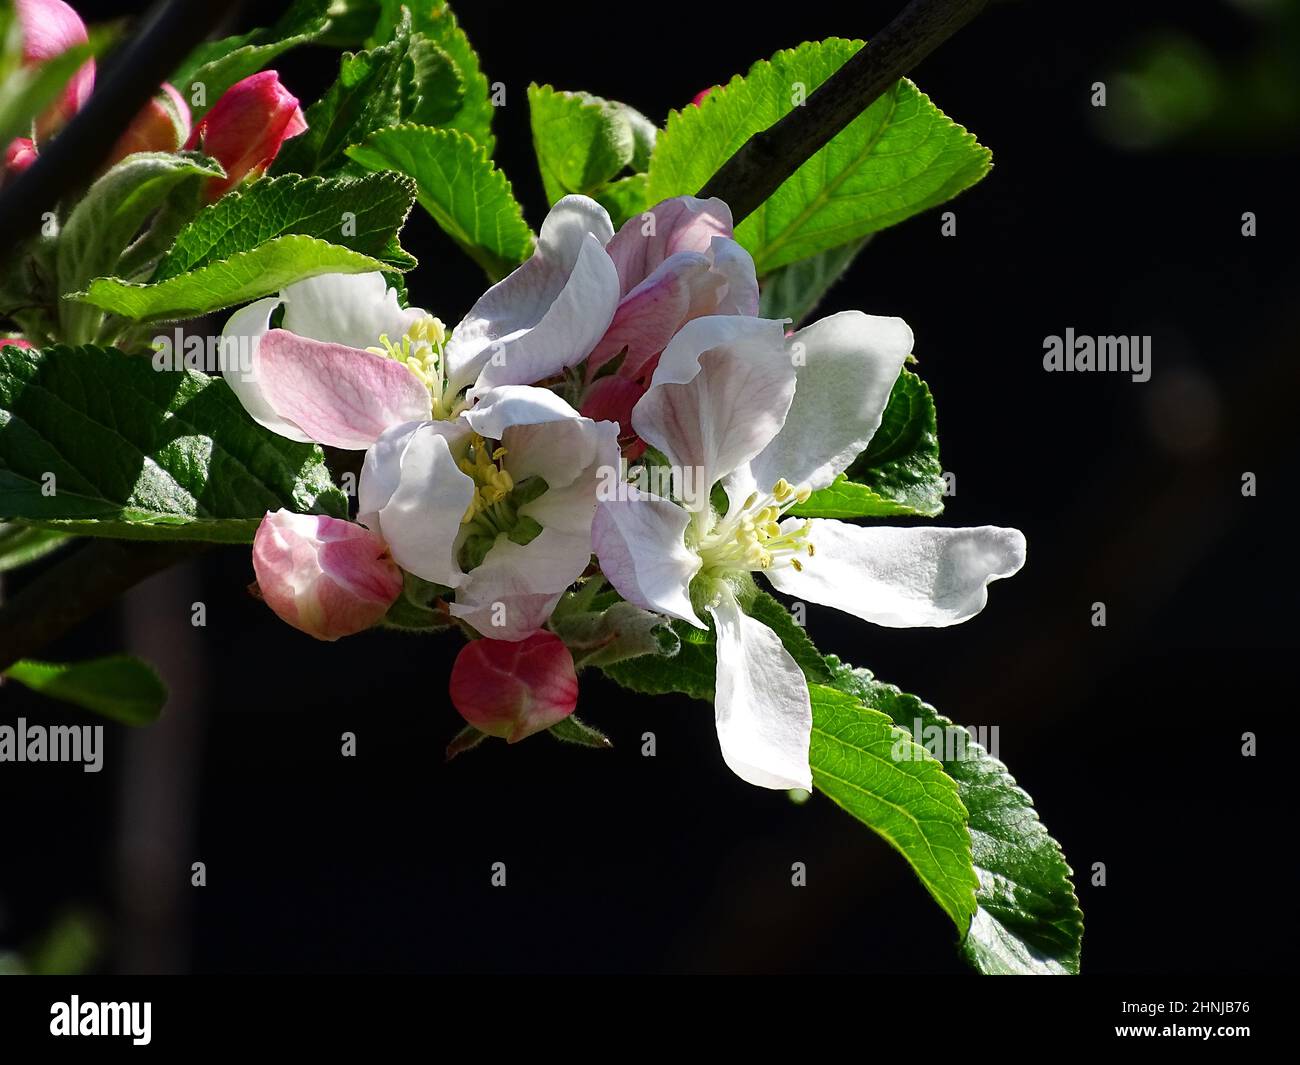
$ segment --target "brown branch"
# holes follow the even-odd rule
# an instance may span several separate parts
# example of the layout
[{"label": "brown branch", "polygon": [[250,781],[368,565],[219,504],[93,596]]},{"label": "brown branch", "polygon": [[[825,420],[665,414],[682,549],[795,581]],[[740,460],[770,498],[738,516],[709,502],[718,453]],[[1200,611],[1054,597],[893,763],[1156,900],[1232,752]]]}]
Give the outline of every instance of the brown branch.
[{"label": "brown branch", "polygon": [[701,197],[719,197],[727,202],[737,224],[767,200],[793,173],[875,101],[885,91],[985,8],[987,0],[911,0],[906,7],[804,102],[767,129],[755,134],[721,167],[697,194]]},{"label": "brown branch", "polygon": [[176,563],[196,556],[211,545],[191,543],[167,543],[94,539],[19,590],[0,609],[0,672],[21,659],[35,654],[83,620],[107,606],[137,583]]}]

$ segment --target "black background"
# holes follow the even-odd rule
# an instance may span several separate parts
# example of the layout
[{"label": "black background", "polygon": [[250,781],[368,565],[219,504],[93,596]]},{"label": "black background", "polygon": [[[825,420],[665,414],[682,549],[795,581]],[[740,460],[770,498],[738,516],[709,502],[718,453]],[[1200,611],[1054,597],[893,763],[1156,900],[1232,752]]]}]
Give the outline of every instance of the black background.
[{"label": "black background", "polygon": [[[884,630],[811,607],[808,627],[818,644],[925,698],[964,724],[999,726],[1001,754],[1066,851],[1086,917],[1084,972],[1279,970],[1295,953],[1295,857],[1288,790],[1297,597],[1290,501],[1296,458],[1297,335],[1294,131],[1123,149],[1101,135],[1090,93],[1149,32],[1179,24],[1225,62],[1247,56],[1265,30],[1232,3],[999,3],[917,70],[920,87],[995,152],[992,175],[955,201],[958,236],[941,237],[938,209],[878,235],[820,309],[902,315],[914,328],[919,368],[936,395],[944,464],[958,479],[942,523],[1015,525],[1029,538],[1027,567],[993,588],[984,614],[951,630]],[[252,573],[246,549],[225,549],[152,581],[51,650],[51,659],[128,649],[157,661],[176,693],[162,724],[141,733],[109,726],[105,772],[89,776],[73,766],[0,766],[0,946],[29,945],[65,913],[86,913],[99,929],[101,971],[738,971],[962,973],[953,928],[895,852],[819,795],[804,806],[741,783],[720,761],[709,707],[680,698],[636,698],[597,676],[584,677],[579,713],[611,734],[616,750],[592,753],[538,737],[512,748],[496,743],[447,765],[441,752],[460,724],[444,690],[457,643],[374,633],[326,646],[290,630],[244,592]],[[889,19],[895,3],[809,4],[771,8],[721,1],[706,5],[461,3],[458,13],[491,78],[507,85],[507,106],[497,113],[498,158],[535,226],[546,209],[531,149],[525,89],[530,79],[625,100],[655,120],[779,48],[829,36],[865,36]],[[417,209],[402,239],[423,264],[409,280],[412,300],[454,323],[484,286],[482,276]],[[1151,334],[1153,378],[1043,373],[1043,338],[1071,327],[1086,334]],[[306,104],[332,80],[336,56],[309,48],[282,57],[276,69]],[[76,713],[6,686],[2,718],[78,720]],[[94,17],[134,13],[135,4],[82,5]],[[340,758],[342,731],[357,733],[359,757]],[[206,862],[208,886],[190,888],[190,862]],[[508,888],[488,886],[494,861],[508,864]],[[808,887],[790,886],[791,862],[807,863]],[[1257,213],[1259,236],[1241,236],[1241,212]],[[1242,472],[1258,474],[1259,496],[1242,498]],[[656,733],[658,757],[640,757],[642,732]],[[1258,734],[1259,756],[1241,757],[1244,731]],[[245,15],[266,23],[283,6],[268,3]],[[193,602],[206,603],[207,628],[190,626]],[[1107,604],[1107,627],[1089,624],[1095,601]],[[1106,887],[1091,885],[1096,862],[1105,863]]]}]

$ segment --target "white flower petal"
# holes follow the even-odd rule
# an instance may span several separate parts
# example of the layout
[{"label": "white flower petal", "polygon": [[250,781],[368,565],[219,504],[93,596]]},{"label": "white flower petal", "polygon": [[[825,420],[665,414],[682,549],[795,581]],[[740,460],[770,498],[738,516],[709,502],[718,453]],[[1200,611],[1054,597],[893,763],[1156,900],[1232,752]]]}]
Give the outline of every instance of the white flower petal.
[{"label": "white flower petal", "polygon": [[492,638],[517,641],[526,637],[545,624],[563,592],[585,570],[590,558],[590,529],[575,533],[548,526],[527,545],[515,544],[502,533],[481,564],[467,574],[449,609],[453,615],[463,619],[484,635]]},{"label": "white flower petal", "polygon": [[795,372],[786,353],[780,323],[760,319],[729,316],[712,316],[693,320],[678,333],[661,359],[650,388],[633,409],[632,426],[640,437],[663,452],[674,469],[674,492],[690,510],[706,508],[711,486],[757,455],[779,432],[795,391]]},{"label": "white flower petal", "polygon": [[[828,519],[812,519],[809,537],[815,548],[816,556],[804,559],[802,573],[787,567],[765,571],[774,587],[795,598],[823,604],[886,627],[949,626],[966,620],[983,610],[987,601],[987,583],[1015,574],[1025,562],[1026,542],[1020,530],[988,526],[955,529],[924,527],[909,528],[865,527]],[[804,519],[788,519],[780,524],[783,530],[800,525]]]},{"label": "white flower petal", "polygon": [[311,438],[292,422],[276,413],[260,387],[258,372],[258,349],[261,337],[269,331],[269,318],[281,301],[276,297],[268,297],[252,303],[235,312],[227,321],[222,334],[222,370],[224,378],[251,417],[262,426],[286,438],[300,442],[311,442]]},{"label": "white flower petal", "polygon": [[725,589],[709,608],[716,625],[716,674],[715,713],[718,736],[724,761],[740,778],[757,786],[777,789],[812,788],[809,748],[812,726],[810,696],[803,672],[771,629],[745,614],[730,591]]},{"label": "white flower petal", "polygon": [[398,426],[384,433],[366,453],[359,486],[359,520],[385,538],[394,558],[402,568],[426,580],[455,588],[465,579],[456,559],[456,538],[474,493],[474,482],[457,467],[455,455],[470,433],[464,423],[418,422]]},{"label": "white flower petal", "polygon": [[580,414],[561,397],[549,389],[520,385],[499,386],[484,394],[475,406],[464,412],[463,417],[477,433],[486,438],[500,440],[508,427],[523,424],[532,424],[582,418]]},{"label": "white flower petal", "polygon": [[651,380],[651,386],[688,383],[698,374],[700,357],[705,352],[722,346],[732,351],[757,352],[761,357],[772,358],[775,351],[779,350],[782,358],[794,370],[786,351],[783,323],[775,320],[726,314],[704,316],[693,320],[682,327],[662,353]]},{"label": "white flower petal", "polygon": [[618,272],[604,247],[614,233],[606,211],[590,199],[571,195],[556,202],[541,228],[536,249],[530,259],[486,292],[453,331],[446,349],[450,393],[474,383],[476,394],[499,384],[533,384],[581,361],[589,354],[610,324],[619,300]]},{"label": "white flower petal", "polygon": [[282,328],[303,337],[362,349],[378,345],[380,336],[387,335],[395,344],[425,312],[417,308],[401,309],[395,289],[389,289],[382,273],[371,272],[362,274],[325,274],[289,285],[280,294],[286,305]]},{"label": "white flower petal", "polygon": [[765,492],[781,477],[796,485],[807,484],[815,490],[830,484],[864,449],[879,426],[890,392],[913,345],[912,332],[902,319],[872,316],[850,310],[823,319],[795,333],[789,340],[790,350],[796,355],[797,389],[781,433],[751,462],[758,487]]},{"label": "white flower petal", "polygon": [[691,515],[679,505],[627,486],[628,498],[600,502],[592,527],[593,546],[604,575],[623,598],[643,608],[686,621],[700,628],[706,627],[697,616],[690,602],[689,585],[702,564],[699,556],[686,548],[683,537]]}]

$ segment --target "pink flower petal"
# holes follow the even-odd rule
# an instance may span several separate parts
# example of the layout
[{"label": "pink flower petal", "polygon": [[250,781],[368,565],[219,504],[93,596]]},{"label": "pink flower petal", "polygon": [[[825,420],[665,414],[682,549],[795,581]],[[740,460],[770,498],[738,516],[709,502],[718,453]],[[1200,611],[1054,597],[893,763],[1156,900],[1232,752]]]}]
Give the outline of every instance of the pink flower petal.
[{"label": "pink flower petal", "polygon": [[258,350],[258,379],[263,396],[277,415],[292,422],[316,442],[345,449],[365,450],[391,426],[429,418],[431,411],[429,391],[408,369],[394,360],[352,347],[307,339],[277,328],[261,338]]}]

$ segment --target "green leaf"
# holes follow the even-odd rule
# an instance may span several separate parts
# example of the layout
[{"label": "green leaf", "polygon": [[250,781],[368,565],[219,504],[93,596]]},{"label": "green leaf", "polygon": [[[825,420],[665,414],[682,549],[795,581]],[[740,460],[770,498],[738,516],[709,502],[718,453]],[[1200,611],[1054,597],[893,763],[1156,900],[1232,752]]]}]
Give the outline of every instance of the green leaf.
[{"label": "green leaf", "polygon": [[138,726],[150,724],[158,719],[166,702],[167,689],[153,669],[138,659],[127,656],[113,656],[72,664],[61,664],[22,660],[9,667],[4,676],[50,698],[69,703],[127,725]]},{"label": "green leaf", "polygon": [[1070,878],[1072,873],[1059,846],[1042,825],[1029,797],[1015,782],[1002,762],[990,755],[971,734],[916,697],[879,682],[865,670],[842,667],[837,667],[836,687],[852,692],[868,707],[886,713],[899,727],[921,738],[921,743],[942,752],[945,771],[956,781],[960,797],[968,812],[974,864],[980,883],[976,898],[979,906],[962,946],[963,955],[982,972],[996,974],[1062,975],[1078,973],[1083,920]]},{"label": "green leaf", "polygon": [[433,604],[436,599],[450,594],[450,589],[432,583],[409,573],[403,573],[403,591],[392,604],[382,621],[384,627],[412,633],[434,633],[447,630],[451,625],[446,611],[437,609]]},{"label": "green leaf", "polygon": [[160,264],[152,280],[157,283],[252,250],[266,242],[288,234],[308,235],[380,260],[392,256],[392,241],[403,225],[415,198],[415,185],[411,179],[391,172],[352,178],[304,178],[294,175],[256,181],[228,194],[205,209],[179,234],[173,247]]},{"label": "green leaf", "polygon": [[342,55],[338,78],[324,96],[305,111],[308,130],[284,143],[272,168],[275,174],[293,173],[307,175],[329,172],[346,162],[344,153],[348,146],[363,140],[372,132],[398,123],[401,119],[401,85],[409,44],[409,17],[398,23],[393,39],[373,49]]},{"label": "green leaf", "polygon": [[70,542],[73,538],[61,533],[20,524],[0,524],[0,573],[17,569],[41,558]]},{"label": "green leaf", "polygon": [[979,884],[972,867],[970,837],[967,831],[967,813],[960,800],[956,783],[944,771],[942,765],[919,746],[884,713],[864,705],[853,695],[819,684],[809,684],[814,719],[810,753],[814,786],[893,845],[908,861],[926,887],[964,936],[976,911],[975,891]]},{"label": "green leaf", "polygon": [[932,516],[934,512],[917,510],[910,506],[883,497],[867,486],[849,480],[841,473],[830,486],[813,493],[805,503],[798,504],[790,509],[791,514],[798,517],[839,519],[865,517],[913,516],[917,515]]},{"label": "green leaf", "polygon": [[613,744],[605,734],[570,715],[547,730],[553,737],[564,742],[599,749],[612,749]]},{"label": "green leaf", "polygon": [[484,148],[469,136],[456,130],[407,125],[381,130],[347,151],[351,158],[370,170],[396,170],[416,179],[418,201],[458,245],[484,268],[491,279],[498,280],[530,255],[535,242],[506,176],[493,165]]},{"label": "green leaf", "polygon": [[422,34],[414,34],[409,48],[403,83],[401,117],[403,122],[438,126],[452,121],[462,108],[464,99],[464,88],[459,70],[449,54]]},{"label": "green leaf", "polygon": [[711,702],[714,694],[716,663],[711,633],[705,633],[684,622],[674,621],[670,626],[680,642],[678,653],[670,656],[650,654],[603,665],[601,670],[624,687],[643,694],[680,693]]},{"label": "green leaf", "polygon": [[361,273],[394,269],[392,264],[305,235],[289,235],[272,239],[247,252],[242,252],[158,283],[135,283],[112,277],[95,278],[85,292],[73,297],[134,321],[184,320],[274,293],[291,283],[328,273]]},{"label": "green leaf", "polygon": [[845,271],[870,238],[866,237],[856,241],[825,250],[809,258],[790,263],[773,271],[764,280],[761,288],[759,316],[773,319],[790,319],[796,328],[803,323]]},{"label": "green leaf", "polygon": [[639,159],[643,171],[657,131],[650,121],[628,106],[585,93],[558,91],[548,85],[534,84],[527,87],[534,147],[548,200],[551,204],[568,194],[595,195],[601,188]]},{"label": "green leaf", "polygon": [[[782,266],[859,239],[945,201],[981,179],[990,167],[990,154],[967,131],[947,118],[909,81],[902,78],[777,189],[771,197],[737,227],[736,239],[752,253],[760,278]],[[657,143],[649,170],[649,199],[652,204],[679,194],[694,194],[751,135],[769,127],[799,104],[795,89],[801,85],[808,95],[857,52],[863,42],[834,38],[779,52],[710,94],[701,104],[672,113]]]},{"label": "green leaf", "polygon": [[550,620],[551,627],[564,642],[574,657],[576,667],[603,666],[644,655],[674,655],[680,650],[680,640],[663,617],[621,600],[595,609],[574,608],[570,597],[566,596],[557,607]]},{"label": "green leaf", "polygon": [[922,379],[905,369],[894,385],[880,425],[865,451],[856,459],[847,472],[849,478],[864,485],[878,496],[907,509],[894,512],[934,516],[942,511],[945,486],[939,453],[934,402],[928,387]]},{"label": "green leaf", "polygon": [[[489,158],[493,154],[495,142],[491,129],[495,108],[492,104],[489,82],[483,73],[476,53],[449,6],[439,0],[425,1],[415,7],[412,13],[412,29],[436,45],[450,57],[459,75],[462,93],[458,110],[444,125],[465,133],[481,145]],[[400,0],[383,0],[390,10],[400,5]]]},{"label": "green leaf", "polygon": [[637,173],[614,181],[597,190],[593,197],[610,215],[613,226],[616,230],[629,219],[645,212],[650,207],[647,195],[648,177],[643,173]]},{"label": "green leaf", "polygon": [[347,517],[347,498],[332,484],[320,448],[287,440],[253,423],[224,380],[192,371],[155,370],[149,359],[106,348],[61,346],[38,350],[0,349],[0,520],[18,519],[80,534],[135,538],[249,543],[265,512],[282,508]]},{"label": "green leaf", "polygon": [[[225,91],[238,82],[260,71],[282,54],[289,50],[319,38],[330,25],[329,19],[320,15],[301,22],[286,34],[277,27],[255,30],[249,33],[204,43],[195,48],[170,80],[189,105],[193,122],[197,124]],[[201,94],[195,90],[202,84]]]},{"label": "green leaf", "polygon": [[[92,279],[113,273],[122,254],[149,218],[181,183],[191,185],[196,208],[199,179],[225,176],[219,164],[205,158],[159,152],[131,154],[96,181],[72,211],[57,243],[57,266],[60,296],[82,291]],[[102,315],[99,309],[78,301],[63,299],[58,306],[63,335],[70,344],[84,343],[93,340]]]}]

